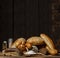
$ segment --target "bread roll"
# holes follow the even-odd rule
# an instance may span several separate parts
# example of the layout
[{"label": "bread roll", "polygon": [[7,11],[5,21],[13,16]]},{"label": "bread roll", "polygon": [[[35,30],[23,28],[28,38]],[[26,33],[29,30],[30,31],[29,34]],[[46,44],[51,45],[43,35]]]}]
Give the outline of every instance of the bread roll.
[{"label": "bread roll", "polygon": [[55,46],[51,38],[44,34],[40,34],[40,36],[46,44],[46,48],[51,55],[54,55],[58,53],[58,52],[55,48]]},{"label": "bread roll", "polygon": [[25,45],[23,44],[21,44],[16,47],[21,51],[25,51],[26,49]]},{"label": "bread roll", "polygon": [[12,44],[11,48],[15,48],[19,45],[21,44],[25,44],[26,40],[23,38],[19,38]]},{"label": "bread roll", "polygon": [[33,45],[38,45],[43,44],[43,39],[39,38],[41,37],[34,36],[36,37],[31,37],[27,39],[27,43],[31,43]]},{"label": "bread roll", "polygon": [[54,49],[55,47],[53,42],[52,39],[45,34],[40,34],[40,36],[49,48]]},{"label": "bread roll", "polygon": [[25,44],[26,48],[31,49],[32,48],[32,44],[31,43],[27,43]]}]

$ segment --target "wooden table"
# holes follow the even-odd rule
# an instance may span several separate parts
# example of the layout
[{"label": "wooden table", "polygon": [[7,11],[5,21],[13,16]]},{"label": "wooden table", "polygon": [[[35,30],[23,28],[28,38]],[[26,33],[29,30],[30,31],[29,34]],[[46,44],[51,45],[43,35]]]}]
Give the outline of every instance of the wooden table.
[{"label": "wooden table", "polygon": [[3,56],[3,55],[0,51],[0,58],[60,58],[60,54],[59,52],[58,56],[46,55],[40,55],[28,56]]},{"label": "wooden table", "polygon": [[33,56],[35,57],[31,57],[19,56],[0,56],[0,58],[60,58],[60,56],[35,56],[37,57]]}]

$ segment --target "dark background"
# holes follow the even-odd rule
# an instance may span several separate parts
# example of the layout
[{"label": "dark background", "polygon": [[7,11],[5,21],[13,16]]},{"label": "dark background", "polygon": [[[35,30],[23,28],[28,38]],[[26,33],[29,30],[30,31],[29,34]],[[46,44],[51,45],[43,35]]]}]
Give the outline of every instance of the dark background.
[{"label": "dark background", "polygon": [[2,47],[1,46],[3,41],[6,40],[8,41],[9,38],[13,38],[13,40],[15,40],[20,37],[23,37],[27,39],[28,37],[33,36],[38,36],[42,33],[48,34],[49,36],[53,38],[53,34],[51,33],[52,31],[51,32],[52,28],[51,30],[52,26],[51,11],[51,1],[49,0],[0,0],[0,50]]}]

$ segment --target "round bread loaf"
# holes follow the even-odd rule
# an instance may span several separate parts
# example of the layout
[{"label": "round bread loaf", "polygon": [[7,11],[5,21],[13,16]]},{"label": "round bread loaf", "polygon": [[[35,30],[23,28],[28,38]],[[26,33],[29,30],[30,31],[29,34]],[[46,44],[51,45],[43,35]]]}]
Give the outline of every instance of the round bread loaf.
[{"label": "round bread loaf", "polygon": [[25,45],[23,44],[21,44],[16,47],[21,51],[25,51],[26,49]]},{"label": "round bread loaf", "polygon": [[26,48],[31,49],[32,48],[32,44],[31,43],[27,43],[25,44]]},{"label": "round bread loaf", "polygon": [[19,45],[21,44],[25,44],[26,40],[23,38],[19,38],[12,44],[11,48],[15,48]]}]

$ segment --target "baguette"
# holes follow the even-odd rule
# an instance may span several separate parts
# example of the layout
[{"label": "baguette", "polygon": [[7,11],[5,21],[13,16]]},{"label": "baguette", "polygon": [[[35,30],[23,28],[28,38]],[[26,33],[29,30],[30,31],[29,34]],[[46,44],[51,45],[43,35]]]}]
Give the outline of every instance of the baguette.
[{"label": "baguette", "polygon": [[54,55],[58,53],[57,49],[55,49],[55,46],[51,38],[45,34],[40,34],[41,39],[42,38],[46,45],[46,48],[51,55]]},{"label": "baguette", "polygon": [[27,43],[31,43],[33,45],[38,45],[43,44],[43,40],[39,37],[35,36],[36,37],[31,37],[27,39]]},{"label": "baguette", "polygon": [[40,36],[49,48],[54,49],[55,47],[53,42],[51,38],[45,34],[40,34]]}]

